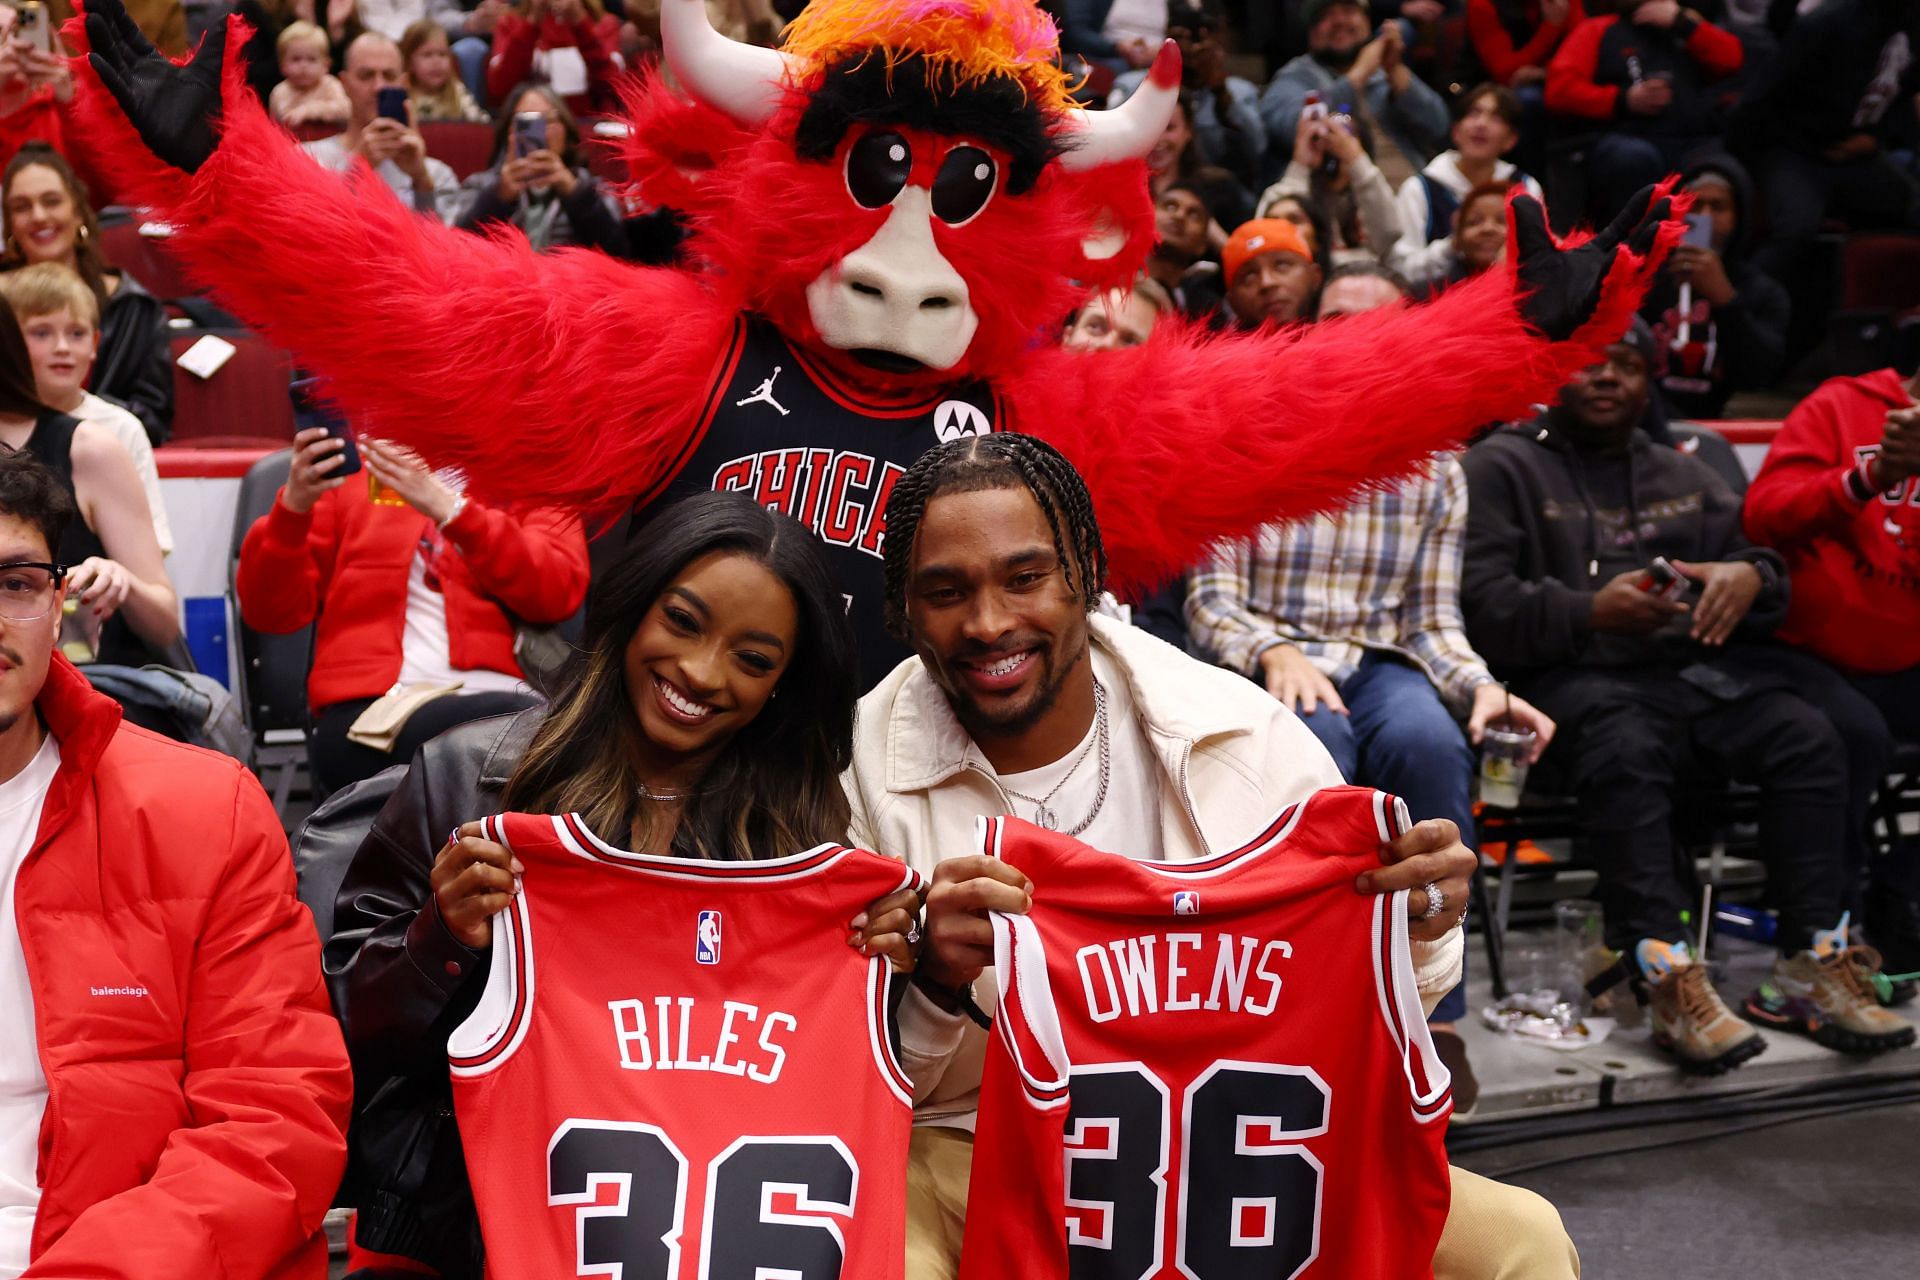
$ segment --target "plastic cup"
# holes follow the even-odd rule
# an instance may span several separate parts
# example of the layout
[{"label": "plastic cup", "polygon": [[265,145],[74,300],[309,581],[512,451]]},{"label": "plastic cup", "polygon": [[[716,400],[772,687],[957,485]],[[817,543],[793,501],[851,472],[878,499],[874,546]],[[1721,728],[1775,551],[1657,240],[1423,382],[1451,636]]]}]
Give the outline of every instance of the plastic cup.
[{"label": "plastic cup", "polygon": [[369,470],[367,475],[369,497],[373,504],[391,506],[406,506],[405,500],[383,485]]},{"label": "plastic cup", "polygon": [[1603,919],[1601,905],[1596,901],[1585,899],[1567,899],[1554,905],[1555,928],[1560,958],[1560,975],[1557,983],[1561,1001],[1572,1006],[1583,1016],[1591,1007],[1585,988],[1588,978],[1605,967],[1610,957],[1603,943]]},{"label": "plastic cup", "polygon": [[1536,738],[1533,730],[1487,727],[1481,746],[1480,799],[1490,807],[1511,809],[1518,806],[1524,789]]}]

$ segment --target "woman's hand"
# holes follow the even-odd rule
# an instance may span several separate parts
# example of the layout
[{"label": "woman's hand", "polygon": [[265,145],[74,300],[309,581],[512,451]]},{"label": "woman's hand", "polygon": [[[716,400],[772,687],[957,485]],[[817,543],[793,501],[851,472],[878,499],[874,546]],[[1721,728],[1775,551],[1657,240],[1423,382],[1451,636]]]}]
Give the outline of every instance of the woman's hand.
[{"label": "woman's hand", "polygon": [[496,184],[497,196],[505,203],[512,203],[517,201],[528,183],[531,171],[528,158],[519,157],[506,160],[499,168]]},{"label": "woman's hand", "polygon": [[407,504],[439,525],[444,523],[453,514],[459,495],[435,477],[418,456],[401,446],[385,441],[369,439],[361,442],[361,455],[367,467],[379,482],[402,498]]},{"label": "woman's hand", "polygon": [[135,580],[126,568],[114,560],[102,557],[89,557],[70,570],[67,580],[68,598],[78,598],[81,605],[92,610],[96,616],[104,619],[117,612],[130,594]]},{"label": "woman's hand", "polygon": [[560,197],[570,196],[578,185],[578,178],[553,151],[543,149],[531,153],[522,161],[529,173],[526,184],[538,189],[552,188]]},{"label": "woman's hand", "polygon": [[912,888],[904,888],[877,900],[849,922],[848,945],[868,956],[879,954],[887,957],[893,972],[908,973],[914,971],[921,945],[917,926],[922,903],[920,894]]},{"label": "woman's hand", "polygon": [[345,440],[331,436],[324,428],[312,427],[296,433],[288,480],[279,500],[290,511],[303,515],[310,512],[321,495],[340,486],[345,480],[333,474],[345,463]]},{"label": "woman's hand", "polygon": [[491,945],[491,918],[508,907],[519,890],[519,877],[525,869],[505,846],[481,838],[482,823],[472,820],[458,828],[435,860],[430,877],[436,908],[451,935],[469,949],[478,950]]}]

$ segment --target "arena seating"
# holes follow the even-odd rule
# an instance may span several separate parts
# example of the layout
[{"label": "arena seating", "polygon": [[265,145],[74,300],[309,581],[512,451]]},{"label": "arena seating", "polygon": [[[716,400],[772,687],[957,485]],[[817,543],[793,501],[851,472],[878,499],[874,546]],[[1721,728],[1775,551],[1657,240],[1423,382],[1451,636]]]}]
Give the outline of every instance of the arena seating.
[{"label": "arena seating", "polygon": [[204,446],[258,444],[274,447],[290,441],[294,433],[293,411],[288,391],[293,366],[287,355],[256,334],[242,330],[221,330],[215,334],[236,346],[234,356],[209,378],[203,379],[177,366],[178,357],[209,331],[192,329],[173,332],[169,342],[175,361],[175,416],[172,439],[180,443]]},{"label": "arena seating", "polygon": [[472,174],[487,169],[492,163],[494,131],[491,125],[465,121],[429,121],[420,123],[419,128],[429,155],[448,165],[462,182]]}]

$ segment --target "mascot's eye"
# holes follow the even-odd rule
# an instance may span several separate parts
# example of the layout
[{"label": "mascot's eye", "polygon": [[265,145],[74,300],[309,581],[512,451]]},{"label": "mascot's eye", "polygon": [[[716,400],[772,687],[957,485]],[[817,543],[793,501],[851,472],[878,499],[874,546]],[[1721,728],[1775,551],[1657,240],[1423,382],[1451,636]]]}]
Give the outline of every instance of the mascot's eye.
[{"label": "mascot's eye", "polygon": [[951,225],[959,225],[968,221],[984,208],[995,189],[997,170],[994,160],[987,152],[973,146],[958,146],[948,153],[935,177],[931,194],[932,210],[940,220]]},{"label": "mascot's eye", "polygon": [[856,142],[849,151],[846,166],[846,180],[850,192],[858,204],[873,210],[889,205],[906,183],[912,167],[912,154],[906,139],[895,132],[879,131],[867,135]]}]

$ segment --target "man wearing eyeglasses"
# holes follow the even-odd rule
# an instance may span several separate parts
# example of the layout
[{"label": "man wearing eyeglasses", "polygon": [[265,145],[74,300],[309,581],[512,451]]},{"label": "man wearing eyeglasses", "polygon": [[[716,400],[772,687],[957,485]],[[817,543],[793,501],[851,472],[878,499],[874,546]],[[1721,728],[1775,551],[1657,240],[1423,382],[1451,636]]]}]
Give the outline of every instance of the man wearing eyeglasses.
[{"label": "man wearing eyeglasses", "polygon": [[200,1280],[213,1275],[281,1280],[325,1270],[320,1223],[341,1175],[351,1089],[347,1056],[323,991],[315,927],[296,895],[286,840],[259,783],[234,761],[122,724],[120,710],[55,652],[67,587],[51,552],[75,507],[51,471],[23,452],[0,455],[0,1278],[113,1274]]}]

